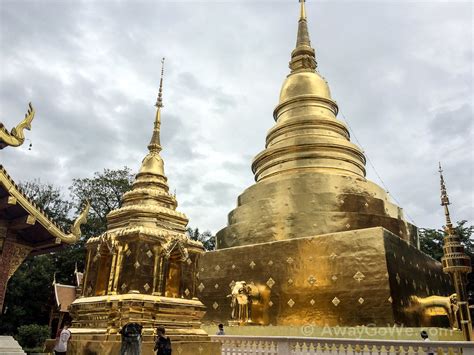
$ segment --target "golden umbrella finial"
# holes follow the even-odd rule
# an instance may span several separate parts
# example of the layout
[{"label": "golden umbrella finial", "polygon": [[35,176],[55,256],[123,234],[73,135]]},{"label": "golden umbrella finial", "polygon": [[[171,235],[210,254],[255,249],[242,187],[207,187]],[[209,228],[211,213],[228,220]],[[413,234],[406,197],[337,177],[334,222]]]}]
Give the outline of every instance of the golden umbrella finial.
[{"label": "golden umbrella finial", "polygon": [[164,68],[164,64],[165,58],[163,57],[161,61],[162,66],[161,69],[161,76],[160,80],[159,91],[157,101],[155,105],[157,107],[163,107],[162,94],[163,86]]},{"label": "golden umbrella finial", "polygon": [[449,235],[453,235],[453,228],[452,223],[450,217],[450,213],[448,207],[448,205],[450,205],[449,197],[448,196],[446,187],[443,174],[443,170],[440,161],[439,163],[439,172],[440,176],[441,202],[441,206],[444,206],[445,211],[446,225],[446,230]]}]

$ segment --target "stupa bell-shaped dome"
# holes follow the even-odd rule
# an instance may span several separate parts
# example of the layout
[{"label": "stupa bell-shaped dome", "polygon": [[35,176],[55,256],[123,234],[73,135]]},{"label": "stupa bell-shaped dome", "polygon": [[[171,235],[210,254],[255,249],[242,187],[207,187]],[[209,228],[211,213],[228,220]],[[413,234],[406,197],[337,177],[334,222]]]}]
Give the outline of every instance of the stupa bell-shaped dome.
[{"label": "stupa bell-shaped dome", "polygon": [[252,165],[256,183],[244,191],[238,198],[238,206],[228,216],[228,226],[217,233],[217,248],[222,248],[332,233],[350,230],[381,226],[408,241],[415,243],[416,230],[404,220],[402,209],[392,203],[386,192],[379,186],[367,180],[365,167],[366,159],[361,149],[350,141],[350,134],[345,124],[337,119],[338,106],[331,96],[328,84],[318,71],[315,50],[311,47],[304,1],[302,1],[296,45],[289,64],[291,71],[283,83],[278,104],[274,111],[275,124],[267,133],[265,149],[254,158]]}]

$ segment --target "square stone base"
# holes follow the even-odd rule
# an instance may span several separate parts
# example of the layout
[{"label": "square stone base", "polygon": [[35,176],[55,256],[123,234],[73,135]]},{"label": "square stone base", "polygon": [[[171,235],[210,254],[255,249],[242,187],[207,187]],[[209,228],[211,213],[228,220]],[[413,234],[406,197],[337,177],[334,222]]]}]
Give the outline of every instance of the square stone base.
[{"label": "square stone base", "polygon": [[425,307],[419,302],[429,296],[447,297],[454,292],[448,276],[443,273],[441,264],[382,227],[371,228],[302,238],[228,248],[206,253],[200,258],[198,270],[198,296],[207,308],[204,323],[209,324],[228,323],[231,319],[231,288],[237,280],[253,283],[259,291],[259,297],[254,299],[251,309],[252,324],[269,325],[301,325],[314,324],[320,326],[391,326],[396,325],[413,326],[449,326],[446,309],[436,305]]}]

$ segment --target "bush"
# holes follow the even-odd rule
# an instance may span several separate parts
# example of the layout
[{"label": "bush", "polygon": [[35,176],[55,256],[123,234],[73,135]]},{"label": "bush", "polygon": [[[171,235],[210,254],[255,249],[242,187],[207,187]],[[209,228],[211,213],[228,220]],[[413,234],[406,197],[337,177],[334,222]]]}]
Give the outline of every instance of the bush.
[{"label": "bush", "polygon": [[49,327],[46,325],[31,324],[29,325],[23,325],[18,328],[18,334],[16,338],[21,346],[24,348],[32,349],[35,348],[41,348],[46,340],[50,334]]}]

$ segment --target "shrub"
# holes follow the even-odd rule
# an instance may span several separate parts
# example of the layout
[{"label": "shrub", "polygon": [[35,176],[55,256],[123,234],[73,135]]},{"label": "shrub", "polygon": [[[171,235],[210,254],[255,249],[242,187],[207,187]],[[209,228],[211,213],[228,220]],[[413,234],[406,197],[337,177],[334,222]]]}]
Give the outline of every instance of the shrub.
[{"label": "shrub", "polygon": [[18,330],[17,340],[22,347],[30,349],[42,347],[45,341],[50,335],[49,327],[46,325],[31,324],[29,325],[24,325],[19,327]]}]

